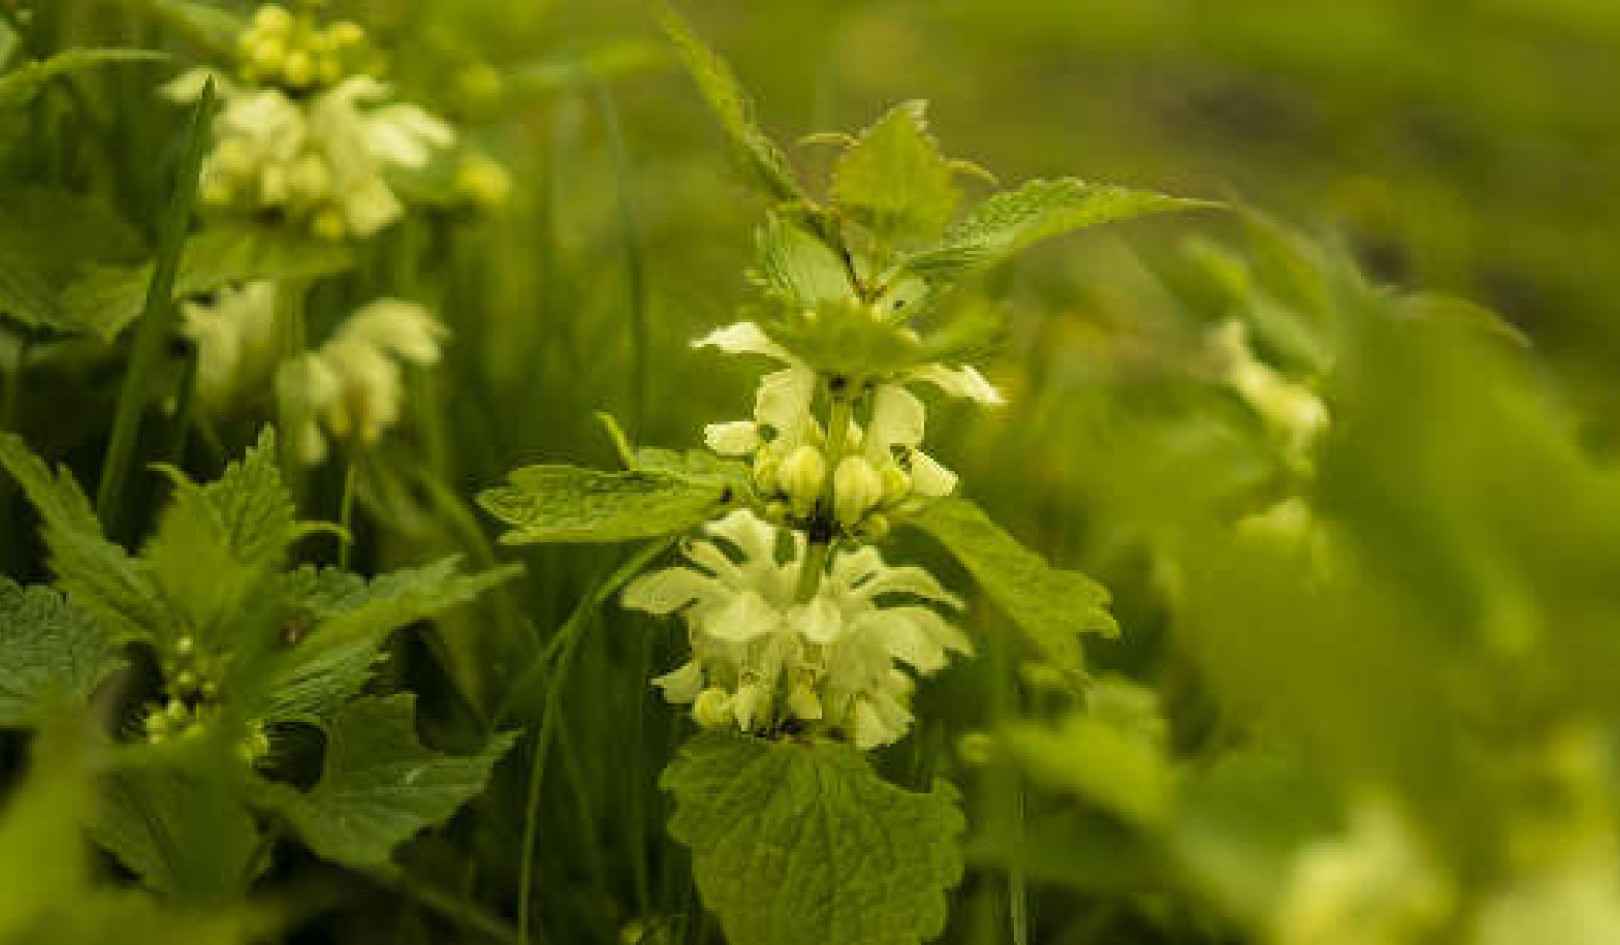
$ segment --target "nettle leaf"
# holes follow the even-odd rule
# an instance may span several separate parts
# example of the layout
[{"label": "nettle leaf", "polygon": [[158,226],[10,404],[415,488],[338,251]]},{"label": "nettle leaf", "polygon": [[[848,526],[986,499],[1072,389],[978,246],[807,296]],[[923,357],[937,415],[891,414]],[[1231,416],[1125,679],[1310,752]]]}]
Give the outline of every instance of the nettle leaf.
[{"label": "nettle leaf", "polygon": [[1110,595],[1102,585],[1080,573],[1052,568],[1043,557],[1021,545],[971,501],[952,497],[932,503],[910,522],[940,542],[971,574],[994,603],[1014,622],[1031,646],[1055,667],[1077,678],[1084,672],[1084,661],[1078,634],[1088,631],[1116,637],[1120,630],[1108,607]]},{"label": "nettle leaf", "polygon": [[807,198],[781,149],[758,126],[753,103],[727,63],[697,37],[688,24],[671,6],[661,0],[656,5],[656,14],[662,28],[720,124],[735,158],[750,178],[768,194],[778,201],[798,201]]},{"label": "nettle leaf", "polygon": [[953,182],[955,172],[926,126],[926,102],[918,100],[897,105],[864,132],[839,159],[834,169],[831,196],[838,208],[851,219],[869,229],[881,245],[892,245],[900,241],[927,241],[937,238],[957,205],[961,193]]},{"label": "nettle leaf", "polygon": [[669,826],[672,836],[692,849],[694,876],[705,905],[718,914],[731,945],[913,945],[940,935],[948,918],[945,891],[959,881],[963,868],[958,838],[965,826],[954,787],[939,781],[930,793],[912,793],[881,779],[854,747],[830,742],[767,742],[739,735],[710,732],[688,742],[664,773],[660,784],[674,795],[676,807]]},{"label": "nettle leaf", "polygon": [[106,65],[161,61],[169,58],[166,54],[153,51],[129,49],[93,49],[79,48],[64,51],[41,61],[30,62],[0,77],[0,109],[9,110],[19,108],[28,102],[50,81],[56,77]]},{"label": "nettle leaf", "polygon": [[499,538],[504,544],[619,541],[653,537],[684,531],[712,517],[718,508],[733,498],[734,490],[721,479],[646,469],[618,472],[605,472],[558,465],[539,465],[521,468],[509,474],[510,485],[486,490],[476,498],[483,509],[514,528]]},{"label": "nettle leaf", "polygon": [[902,264],[902,270],[927,277],[948,278],[990,264],[1043,239],[1100,224],[1151,214],[1219,206],[1210,202],[1178,198],[1117,186],[1089,184],[1071,177],[1057,180],[1036,180],[990,198],[947,230],[940,245],[909,255]]},{"label": "nettle leaf", "polygon": [[143,249],[139,236],[105,200],[56,188],[26,187],[0,192],[0,313],[28,326],[65,332],[75,328],[64,320],[59,294],[85,263],[92,261],[114,262],[137,258]]},{"label": "nettle leaf", "polygon": [[60,700],[88,696],[97,684],[124,662],[106,635],[93,620],[52,589],[40,587],[25,588],[0,575],[0,727],[33,727]]},{"label": "nettle leaf", "polygon": [[281,480],[273,431],[268,427],[242,461],[231,463],[218,481],[200,486],[174,470],[169,470],[177,488],[159,518],[156,530],[142,554],[160,588],[187,618],[186,625],[171,631],[193,633],[203,638],[215,638],[234,629],[241,607],[257,586],[284,563],[291,543],[308,530],[295,520],[293,498]]},{"label": "nettle leaf", "polygon": [[[352,248],[287,232],[244,224],[215,226],[188,239],[181,256],[173,294],[178,298],[197,295],[246,281],[302,279],[325,275],[351,268],[356,260]],[[72,325],[111,340],[141,313],[156,263],[149,262],[139,266],[92,266],[83,277],[68,287],[63,297],[63,319]]]},{"label": "nettle leaf", "polygon": [[188,35],[195,41],[217,52],[235,52],[238,47],[238,40],[248,25],[244,18],[220,7],[195,0],[148,0],[148,5],[154,14]]},{"label": "nettle leaf", "polygon": [[54,288],[41,272],[36,261],[6,247],[0,247],[0,315],[7,316],[29,327],[58,329],[64,327],[61,306]]},{"label": "nettle leaf", "polygon": [[366,685],[390,633],[474,599],[485,591],[521,573],[521,567],[513,566],[470,575],[460,573],[459,558],[450,557],[425,567],[395,571],[370,581],[333,569],[304,568],[285,576],[283,592],[304,629],[260,661],[242,669],[241,687],[254,718],[271,722],[296,720],[313,721],[330,716]]},{"label": "nettle leaf", "polygon": [[882,318],[874,307],[847,298],[820,304],[811,309],[789,309],[765,320],[768,336],[818,372],[848,377],[885,377],[940,361],[962,362],[976,358],[994,346],[1003,334],[1003,320],[983,311],[964,309],[951,319],[935,325],[923,336],[898,319]]},{"label": "nettle leaf", "polygon": [[116,544],[106,539],[88,499],[65,466],[54,473],[14,434],[0,433],[0,462],[19,483],[43,520],[43,535],[49,554],[49,564],[58,584],[75,604],[99,622],[116,642],[151,640],[177,619],[145,563],[130,556]]},{"label": "nettle leaf", "polygon": [[101,779],[98,806],[89,826],[90,836],[156,892],[196,905],[228,902],[240,896],[252,880],[259,835],[253,818],[229,780],[214,771],[210,777],[155,762],[124,768]]},{"label": "nettle leaf", "polygon": [[803,228],[772,214],[756,234],[757,269],[754,274],[768,293],[795,307],[813,307],[824,302],[831,302],[850,298],[854,293],[847,270],[834,251],[820,239]]},{"label": "nettle leaf", "polygon": [[382,698],[363,698],[346,705],[326,730],[327,748],[320,781],[308,793],[280,783],[262,783],[261,799],[289,821],[309,848],[325,859],[360,869],[385,865],[394,849],[425,828],[448,819],[463,804],[483,791],[493,765],[514,745],[516,733],[498,734],[479,754],[463,757],[446,755],[421,746],[415,728],[414,695],[405,694]]},{"label": "nettle leaf", "polygon": [[750,465],[740,461],[719,456],[707,450],[678,451],[654,447],[644,447],[636,450],[633,457],[636,469],[668,474],[692,480],[711,483],[724,490],[729,487],[733,495],[745,494],[753,480]]}]

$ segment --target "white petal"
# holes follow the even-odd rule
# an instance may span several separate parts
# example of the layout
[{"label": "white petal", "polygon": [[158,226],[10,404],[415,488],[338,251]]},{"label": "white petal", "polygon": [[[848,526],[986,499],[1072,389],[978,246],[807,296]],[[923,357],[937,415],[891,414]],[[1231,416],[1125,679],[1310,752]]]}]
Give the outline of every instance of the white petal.
[{"label": "white petal", "polygon": [[859,596],[869,599],[883,594],[898,593],[909,594],[931,600],[949,604],[958,608],[963,606],[961,599],[948,591],[925,569],[914,566],[886,567],[869,574],[868,579],[854,589]]},{"label": "white petal", "polygon": [[914,448],[923,441],[925,422],[925,407],[917,397],[898,384],[885,384],[877,387],[874,397],[872,418],[866,433],[867,454],[881,467],[894,459],[892,447]]},{"label": "white petal", "polygon": [[695,661],[689,661],[670,673],[654,678],[651,683],[663,690],[666,700],[671,703],[684,704],[692,703],[702,691],[704,686],[704,676],[701,666]]},{"label": "white petal", "polygon": [[910,373],[909,377],[931,383],[950,395],[970,399],[986,405],[999,406],[1005,403],[1003,396],[974,366],[966,365],[953,370],[940,364],[932,364]]},{"label": "white petal", "polygon": [[764,685],[753,683],[741,687],[733,698],[731,704],[740,730],[749,731],[766,719],[769,694]]},{"label": "white petal", "polygon": [[767,375],[761,379],[757,394],[754,415],[758,423],[773,430],[784,443],[790,446],[797,445],[812,419],[811,411],[816,385],[816,375],[807,368],[791,367]]},{"label": "white petal", "polygon": [[861,750],[869,750],[895,742],[904,735],[904,728],[895,726],[883,718],[872,704],[871,700],[863,696],[855,699],[853,706],[850,735],[855,746]]},{"label": "white petal", "polygon": [[957,475],[920,450],[915,450],[910,454],[909,461],[913,492],[918,495],[929,498],[938,498],[950,495],[955,490],[958,480]]},{"label": "white petal", "polygon": [[692,541],[685,544],[683,552],[687,558],[711,573],[722,583],[734,588],[738,587],[743,577],[734,561],[714,543],[703,541]]},{"label": "white petal", "polygon": [[754,422],[745,420],[714,424],[705,427],[704,436],[706,444],[716,453],[727,456],[741,456],[753,453],[763,445],[757,426]]},{"label": "white petal", "polygon": [[748,510],[738,509],[704,526],[704,530],[711,535],[725,539],[736,547],[747,561],[768,561],[774,564],[776,544],[778,529]]},{"label": "white petal", "polygon": [[733,597],[728,603],[706,616],[703,625],[703,631],[720,640],[739,643],[747,642],[769,632],[779,625],[781,616],[760,594],[752,590],[744,590]]},{"label": "white petal", "polygon": [[698,600],[716,598],[725,591],[716,582],[687,568],[669,568],[645,574],[633,581],[622,593],[621,602],[624,607],[657,615],[668,615]]},{"label": "white petal", "polygon": [[839,552],[835,557],[832,572],[835,581],[847,587],[855,587],[885,567],[882,557],[878,550],[870,545],[863,545],[858,550],[850,552]]},{"label": "white petal", "polygon": [[794,365],[798,361],[785,349],[771,340],[761,327],[753,322],[739,322],[715,330],[694,342],[692,347],[715,347],[728,354],[749,353],[762,354]]},{"label": "white petal", "polygon": [[789,620],[794,629],[810,642],[818,644],[828,644],[837,639],[843,628],[843,620],[837,604],[830,598],[819,595],[807,604],[795,608],[789,615]]},{"label": "white petal", "polygon": [[932,673],[944,667],[947,661],[943,648],[929,632],[916,612],[931,613],[922,608],[891,608],[871,612],[861,618],[851,630],[851,636],[861,635],[868,638],[887,655],[911,665],[924,674]]}]

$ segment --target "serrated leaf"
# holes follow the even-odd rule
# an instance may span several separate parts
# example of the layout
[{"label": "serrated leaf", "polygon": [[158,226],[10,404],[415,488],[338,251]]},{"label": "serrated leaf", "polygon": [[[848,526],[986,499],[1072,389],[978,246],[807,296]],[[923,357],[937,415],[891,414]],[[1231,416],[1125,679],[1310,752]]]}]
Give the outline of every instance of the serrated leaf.
[{"label": "serrated leaf", "polygon": [[802,228],[773,214],[756,235],[757,277],[769,293],[794,306],[807,307],[852,297],[853,291],[845,266],[825,243]]},{"label": "serrated leaf", "polygon": [[935,240],[955,209],[961,191],[953,184],[954,172],[927,128],[925,101],[909,101],[896,106],[860,135],[854,144],[840,157],[834,169],[831,197],[842,212],[871,231],[881,245],[891,246],[901,241],[916,242]]},{"label": "serrated leaf", "polygon": [[903,261],[903,270],[928,277],[952,277],[968,270],[988,265],[1043,239],[1096,225],[1156,213],[1218,206],[1204,201],[1183,199],[1117,186],[1089,184],[1074,178],[1029,181],[1015,190],[993,196],[948,229],[939,245],[910,255]]},{"label": "serrated leaf", "polygon": [[[174,286],[175,298],[185,298],[247,281],[313,278],[348,269],[355,263],[353,250],[344,245],[248,225],[212,227],[189,238],[184,245]],[[115,336],[141,313],[153,274],[154,262],[139,266],[91,267],[83,277],[68,287],[63,297],[63,319],[69,324],[109,339]]]},{"label": "serrated leaf", "polygon": [[32,327],[71,332],[73,327],[64,321],[59,292],[87,262],[119,262],[138,256],[142,247],[137,233],[103,200],[57,188],[23,187],[0,192],[0,313]]},{"label": "serrated leaf", "polygon": [[727,63],[697,37],[683,17],[662,0],[657,0],[655,8],[660,25],[718,121],[734,156],[745,172],[768,194],[778,201],[804,200],[806,196],[780,148],[758,126],[753,103]]},{"label": "serrated leaf", "polygon": [[938,781],[931,793],[912,793],[881,779],[856,748],[826,741],[772,743],[739,735],[710,733],[690,740],[662,775],[661,786],[675,797],[670,835],[692,849],[694,877],[705,905],[719,916],[730,945],[913,945],[941,934],[948,916],[944,892],[962,877],[958,837],[965,826],[953,787]]},{"label": "serrated leaf", "polygon": [[348,704],[327,729],[327,749],[320,781],[307,793],[283,784],[263,783],[261,798],[286,818],[310,849],[327,860],[358,868],[385,866],[394,849],[425,828],[443,821],[485,788],[492,767],[514,744],[515,733],[498,734],[479,754],[462,757],[446,755],[421,746],[415,730],[414,695],[405,694],[382,698],[364,698]]},{"label": "serrated leaf", "polygon": [[871,307],[848,298],[820,304],[812,309],[789,309],[766,321],[768,336],[819,373],[848,377],[887,377],[939,361],[966,361],[983,354],[1002,337],[1002,320],[981,310],[963,309],[956,317],[932,327],[923,338],[903,321],[876,317]]},{"label": "serrated leaf", "polygon": [[1052,665],[1076,678],[1084,672],[1084,660],[1078,634],[1089,631],[1112,637],[1120,631],[1107,606],[1111,597],[1104,587],[1081,573],[1053,568],[1042,556],[1024,547],[969,500],[952,497],[932,503],[910,522],[940,542],[971,574],[994,603],[1014,622],[1030,645]]},{"label": "serrated leaf", "polygon": [[64,51],[44,60],[28,63],[0,77],[0,109],[11,110],[23,106],[51,80],[59,76],[105,65],[160,61],[169,58],[166,54],[153,51],[129,49],[92,49],[78,48]]},{"label": "serrated leaf", "polygon": [[174,472],[175,490],[159,517],[156,531],[143,550],[143,557],[159,586],[185,617],[185,625],[171,630],[231,644],[220,637],[240,628],[238,617],[257,587],[284,563],[290,544],[306,530],[295,521],[293,499],[281,480],[273,431],[266,427],[256,446],[248,450],[242,461],[230,463],[220,480],[201,486]]},{"label": "serrated leaf", "polygon": [[54,289],[49,282],[40,272],[34,260],[4,248],[0,248],[0,313],[32,328],[63,328],[61,307]]},{"label": "serrated leaf", "polygon": [[75,603],[99,622],[115,641],[148,640],[175,623],[176,617],[145,564],[105,538],[91,505],[68,470],[62,467],[54,474],[16,435],[0,432],[0,462],[20,484],[43,521],[43,535],[49,554],[49,563],[57,583]]},{"label": "serrated leaf", "polygon": [[293,642],[284,644],[242,670],[241,688],[251,716],[264,721],[310,720],[328,717],[365,685],[390,633],[474,599],[484,591],[521,573],[515,566],[469,575],[460,573],[458,558],[451,557],[424,567],[390,572],[369,582],[341,571],[305,568],[287,576],[283,593],[306,626]]},{"label": "serrated leaf", "polygon": [[52,589],[41,587],[25,588],[0,575],[0,727],[31,727],[42,721],[42,716],[61,700],[87,696],[102,679],[123,662],[98,624]]},{"label": "serrated leaf", "polygon": [[712,517],[720,506],[731,499],[732,489],[724,482],[708,476],[699,477],[647,469],[622,472],[605,472],[558,465],[540,465],[517,469],[509,474],[510,485],[482,491],[476,499],[487,512],[514,528],[500,537],[502,544],[619,541],[654,537],[686,530]]},{"label": "serrated leaf", "polygon": [[241,895],[251,881],[259,835],[252,817],[227,781],[157,764],[144,764],[117,771],[101,780],[98,807],[90,825],[90,835],[154,891],[191,904],[227,903]]}]

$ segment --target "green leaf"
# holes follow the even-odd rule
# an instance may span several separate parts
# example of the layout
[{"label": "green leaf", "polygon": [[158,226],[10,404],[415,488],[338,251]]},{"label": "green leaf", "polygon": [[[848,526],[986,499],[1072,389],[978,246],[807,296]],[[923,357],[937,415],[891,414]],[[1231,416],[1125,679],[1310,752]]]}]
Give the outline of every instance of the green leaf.
[{"label": "green leaf", "polygon": [[484,591],[521,573],[516,566],[470,575],[460,574],[458,558],[450,557],[425,567],[391,572],[370,582],[340,571],[305,568],[286,576],[283,592],[306,629],[290,643],[283,641],[261,661],[244,661],[240,690],[253,718],[267,721],[316,720],[329,716],[366,684],[388,635],[412,623],[430,618],[476,598]]},{"label": "green leaf", "polygon": [[[349,269],[355,262],[354,251],[346,246],[250,225],[233,225],[210,228],[186,240],[174,286],[175,298],[192,296],[246,281],[307,279]],[[82,278],[68,287],[62,299],[65,322],[109,339],[115,337],[141,313],[155,263],[138,266],[93,266]]]},{"label": "green leaf", "polygon": [[195,41],[217,52],[233,53],[237,51],[239,38],[248,25],[241,16],[214,5],[196,0],[146,0],[147,5],[155,15],[189,36]]},{"label": "green leaf", "polygon": [[694,876],[705,905],[719,915],[730,945],[915,945],[942,933],[948,915],[944,891],[961,879],[962,865],[958,839],[965,822],[957,806],[957,792],[946,782],[937,782],[931,793],[911,793],[878,777],[861,753],[846,745],[822,741],[769,743],[736,734],[703,734],[688,742],[664,773],[660,784],[674,795],[676,807],[669,826],[672,836],[692,849]]},{"label": "green leaf", "polygon": [[171,469],[177,488],[159,518],[156,531],[143,550],[143,557],[159,586],[187,618],[183,631],[216,640],[236,628],[238,615],[259,584],[283,565],[291,543],[308,529],[295,522],[293,498],[281,481],[273,430],[266,428],[256,446],[250,449],[242,461],[230,464],[219,481],[199,486]]},{"label": "green leaf", "polygon": [[514,744],[515,733],[498,734],[479,754],[463,757],[446,755],[421,746],[415,730],[414,695],[406,694],[382,698],[364,698],[348,704],[327,729],[327,750],[320,781],[307,793],[284,784],[264,783],[260,798],[287,819],[306,844],[321,857],[358,869],[386,865],[393,850],[423,829],[448,819],[458,808],[483,790],[493,766]]},{"label": "green leaf", "polygon": [[43,535],[57,583],[78,606],[99,622],[115,641],[149,640],[176,622],[175,615],[146,565],[104,537],[99,522],[71,473],[64,466],[54,474],[15,434],[0,433],[0,462],[20,484],[43,520]]},{"label": "green leaf", "polygon": [[253,818],[227,780],[218,776],[205,777],[162,764],[144,764],[123,769],[101,779],[99,807],[90,825],[90,835],[154,891],[189,903],[206,904],[228,902],[240,896],[251,882],[259,836]]},{"label": "green leaf", "polygon": [[936,539],[965,566],[995,604],[1015,623],[1031,646],[1055,667],[1077,678],[1084,672],[1084,661],[1078,633],[1090,631],[1113,637],[1120,631],[1107,606],[1111,597],[1105,587],[1080,573],[1052,568],[1042,556],[1022,546],[973,503],[961,498],[947,498],[931,504],[910,522]]},{"label": "green leaf", "polygon": [[952,277],[968,270],[991,264],[1040,240],[1104,223],[1157,213],[1219,206],[1210,202],[1178,198],[1116,186],[1089,184],[1070,177],[1052,181],[1036,180],[988,199],[968,216],[950,227],[939,245],[910,255],[902,264],[903,270],[928,277]]},{"label": "green leaf", "polygon": [[499,539],[505,544],[552,542],[596,542],[630,540],[681,532],[711,518],[720,506],[731,499],[733,490],[724,482],[708,476],[692,476],[652,470],[605,472],[558,465],[540,465],[517,469],[509,475],[510,485],[486,490],[476,499],[487,512],[514,528]]},{"label": "green leaf", "polygon": [[791,169],[783,152],[758,126],[753,103],[726,62],[698,38],[683,17],[662,0],[657,0],[655,7],[659,23],[720,124],[735,158],[747,175],[777,201],[805,200],[806,195]]},{"label": "green leaf", "polygon": [[961,194],[953,182],[954,172],[927,128],[926,102],[916,100],[897,105],[863,133],[840,158],[834,170],[831,195],[839,210],[871,231],[881,245],[891,246],[901,241],[926,241],[936,239],[949,219]]},{"label": "green leaf", "polygon": [[160,61],[168,58],[166,54],[153,51],[128,49],[89,49],[80,48],[67,50],[42,61],[30,62],[0,77],[0,109],[11,111],[26,104],[50,81],[59,76],[105,65]]},{"label": "green leaf", "polygon": [[63,699],[87,697],[97,684],[123,662],[98,624],[52,589],[40,587],[25,588],[0,575],[0,727],[31,727],[42,721],[42,716]]},{"label": "green leaf", "polygon": [[1003,331],[1003,320],[982,310],[964,309],[953,318],[931,327],[924,338],[901,320],[878,317],[873,308],[847,297],[806,309],[797,307],[785,310],[766,321],[767,334],[819,373],[849,377],[886,377],[939,361],[968,361],[981,355],[998,343]]},{"label": "green leaf", "polygon": [[106,201],[56,188],[30,187],[9,189],[0,194],[0,312],[30,327],[66,331],[75,330],[64,318],[59,294],[85,264],[97,261],[111,263],[137,258],[143,249],[138,235]]},{"label": "green leaf", "polygon": [[821,303],[851,298],[853,291],[846,268],[834,252],[820,239],[796,225],[772,213],[756,235],[757,278],[768,293],[795,307],[813,307]]},{"label": "green leaf", "polygon": [[4,248],[0,248],[0,313],[33,328],[57,328],[62,326],[60,304],[52,285],[39,271],[36,263],[31,259]]}]

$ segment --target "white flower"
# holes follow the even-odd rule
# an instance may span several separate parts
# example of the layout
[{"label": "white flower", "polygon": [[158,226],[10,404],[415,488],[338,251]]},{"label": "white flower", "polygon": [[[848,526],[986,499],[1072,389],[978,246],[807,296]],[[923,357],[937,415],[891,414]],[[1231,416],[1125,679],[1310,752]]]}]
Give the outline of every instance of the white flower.
[{"label": "white flower", "polygon": [[282,366],[277,378],[278,394],[300,458],[311,465],[323,461],[328,451],[327,436],[370,446],[399,419],[404,390],[401,363],[429,366],[438,360],[445,329],[419,304],[386,298],[372,303],[353,313],[318,351],[306,353]]},{"label": "white flower", "polygon": [[324,238],[369,237],[399,218],[405,209],[387,179],[396,168],[417,169],[425,166],[437,150],[453,145],[456,133],[449,125],[416,106],[392,101],[390,87],[366,75],[352,76],[309,96],[295,99],[279,88],[245,88],[206,70],[192,70],[164,86],[164,94],[179,102],[196,100],[208,78],[214,77],[223,105],[213,127],[214,146],[204,167],[203,199],[211,205],[251,211],[276,210],[308,226]]},{"label": "white flower", "polygon": [[242,394],[261,390],[273,367],[277,351],[276,320],[276,288],[272,282],[260,281],[220,290],[207,302],[186,302],[181,306],[182,331],[197,347],[196,395],[205,408],[217,411],[228,409]]},{"label": "white flower", "polygon": [[793,599],[806,543],[801,535],[780,531],[744,509],[704,526],[708,537],[685,545],[686,565],[646,573],[625,589],[624,606],[658,615],[679,614],[688,628],[693,660],[655,682],[673,704],[694,704],[694,714],[709,726],[722,704],[742,731],[772,733],[788,719],[840,732],[863,750],[900,740],[910,727],[911,677],[897,663],[925,676],[946,666],[950,653],[972,653],[968,638],[927,603],[958,609],[962,603],[920,567],[889,567],[873,547],[837,554],[814,599],[798,606]]},{"label": "white flower", "polygon": [[1453,890],[1447,876],[1438,870],[1403,817],[1388,801],[1368,797],[1353,807],[1348,831],[1344,835],[1310,844],[1297,855],[1273,917],[1273,940],[1279,945],[1405,945],[1445,918],[1453,906]]},{"label": "white flower", "polygon": [[1620,941],[1620,863],[1611,857],[1597,856],[1565,863],[1518,882],[1490,900],[1478,917],[1472,945],[1522,945],[1546,942],[1561,945],[1608,945]]},{"label": "white flower", "polygon": [[[974,367],[932,364],[869,381],[870,412],[864,424],[852,422],[835,470],[835,504],[840,522],[851,532],[881,506],[896,505],[911,496],[926,499],[948,496],[957,484],[957,476],[920,449],[926,424],[925,406],[905,385],[915,382],[931,383],[948,394],[994,406],[1004,403],[1000,394]],[[774,341],[754,322],[741,322],[717,330],[693,343],[698,347],[715,347],[725,352],[761,354],[784,363],[787,367],[764,376],[757,392],[753,420],[712,424],[704,430],[706,443],[719,454],[755,458],[756,486],[767,499],[780,495],[803,517],[815,503],[796,488],[808,481],[808,476],[789,482],[783,475],[791,456],[796,470],[806,469],[805,449],[825,450],[828,436],[813,414],[818,377],[810,367]]]},{"label": "white flower", "polygon": [[1232,319],[1220,325],[1212,334],[1212,344],[1219,362],[1222,381],[1250,406],[1268,426],[1279,434],[1294,457],[1307,462],[1314,443],[1328,427],[1331,418],[1321,398],[1309,386],[1290,379],[1258,358],[1249,343],[1246,324]]}]

